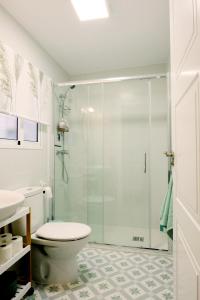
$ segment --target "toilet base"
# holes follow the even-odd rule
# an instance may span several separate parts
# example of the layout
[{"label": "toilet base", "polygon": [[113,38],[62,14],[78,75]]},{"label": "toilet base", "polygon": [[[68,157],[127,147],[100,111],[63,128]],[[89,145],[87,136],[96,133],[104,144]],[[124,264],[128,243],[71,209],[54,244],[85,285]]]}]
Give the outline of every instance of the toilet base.
[{"label": "toilet base", "polygon": [[78,272],[77,257],[75,257],[75,258],[63,261],[61,260],[57,260],[50,264],[51,265],[50,267],[51,273],[49,278],[49,282],[58,282],[62,284],[64,284],[70,282],[76,282],[78,279]]},{"label": "toilet base", "polygon": [[[47,271],[49,272],[47,273],[40,273],[40,278],[38,278],[38,274],[37,273],[37,277],[40,281],[41,282],[45,284],[50,284],[55,283],[64,284],[77,281],[78,277],[78,268],[76,258],[72,260],[64,260],[66,261],[60,260],[55,260],[53,261],[49,259],[49,260],[45,262],[45,267],[46,267],[48,263]],[[34,279],[34,274],[33,276],[33,281]],[[44,269],[42,266],[41,267]]]},{"label": "toilet base", "polygon": [[43,284],[47,284],[58,283],[63,284],[77,281],[78,277],[77,255],[80,251],[88,242],[88,236],[84,239],[76,241],[68,242],[66,247],[57,247],[45,246],[38,244],[32,244],[32,272],[33,280],[38,283]]},{"label": "toilet base", "polygon": [[48,284],[57,283],[64,284],[69,282],[73,282],[77,281],[78,277],[78,273],[77,258],[76,256],[71,257],[67,259],[55,259],[50,258],[39,251],[33,247],[32,252],[32,272],[33,280],[38,283],[43,284]]}]

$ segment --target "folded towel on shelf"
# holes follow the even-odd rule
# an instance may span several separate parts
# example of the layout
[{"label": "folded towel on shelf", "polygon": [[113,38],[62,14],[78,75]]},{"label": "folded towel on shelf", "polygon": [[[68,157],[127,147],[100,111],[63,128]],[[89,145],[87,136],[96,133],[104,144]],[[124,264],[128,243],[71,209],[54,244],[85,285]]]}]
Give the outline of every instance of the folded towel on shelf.
[{"label": "folded towel on shelf", "polygon": [[160,219],[160,231],[164,232],[165,231],[170,238],[173,239],[173,179],[171,174],[168,186],[168,188],[163,205],[161,210]]}]

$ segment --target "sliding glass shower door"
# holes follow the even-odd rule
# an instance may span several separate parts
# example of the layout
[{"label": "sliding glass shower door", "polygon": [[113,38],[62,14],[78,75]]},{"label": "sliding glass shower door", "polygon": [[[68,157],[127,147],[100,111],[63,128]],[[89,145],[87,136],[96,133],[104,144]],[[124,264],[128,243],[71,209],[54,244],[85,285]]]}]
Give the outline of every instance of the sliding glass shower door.
[{"label": "sliding glass shower door", "polygon": [[[167,181],[168,165],[163,153],[168,148],[167,121],[167,86],[165,78],[155,79],[131,80],[92,84],[81,84],[71,91],[66,100],[66,113],[64,117],[68,120],[70,131],[65,134],[64,147],[68,154],[64,156],[65,168],[68,175],[68,183],[61,177],[63,160],[57,150],[59,145],[58,136],[56,131],[55,149],[55,218],[67,221],[83,222],[89,224],[92,229],[91,242],[140,247],[167,249],[167,240],[164,234],[159,232],[159,213],[167,188]],[[66,92],[58,88],[57,94]],[[56,114],[56,123],[58,118]]]},{"label": "sliding glass shower door", "polygon": [[104,85],[104,145],[103,149],[104,153],[104,243],[120,245],[150,247],[149,238],[150,225],[149,214],[149,166],[148,164],[149,156],[149,95],[147,81],[143,80],[130,80],[126,81],[110,83]]}]

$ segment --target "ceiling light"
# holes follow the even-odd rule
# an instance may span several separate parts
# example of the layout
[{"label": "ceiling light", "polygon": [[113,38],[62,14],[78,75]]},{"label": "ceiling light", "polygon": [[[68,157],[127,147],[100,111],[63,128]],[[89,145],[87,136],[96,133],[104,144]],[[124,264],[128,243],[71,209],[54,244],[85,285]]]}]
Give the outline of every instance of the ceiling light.
[{"label": "ceiling light", "polygon": [[71,0],[71,1],[76,12],[80,20],[83,21],[98,19],[104,18],[108,18],[109,16],[108,9],[107,5],[106,0]]},{"label": "ceiling light", "polygon": [[92,112],[91,113],[95,112],[94,108],[92,107],[88,107],[88,112]]}]

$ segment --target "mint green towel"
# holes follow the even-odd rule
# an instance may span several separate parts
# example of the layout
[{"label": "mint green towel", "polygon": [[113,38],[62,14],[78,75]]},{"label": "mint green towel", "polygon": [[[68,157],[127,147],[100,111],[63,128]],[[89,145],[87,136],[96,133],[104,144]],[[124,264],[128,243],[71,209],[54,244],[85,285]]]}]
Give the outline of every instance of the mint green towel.
[{"label": "mint green towel", "polygon": [[164,202],[161,210],[160,221],[160,231],[165,231],[172,240],[173,238],[173,181],[172,176],[171,174],[170,179],[168,186],[168,190],[165,197],[165,201]]}]

